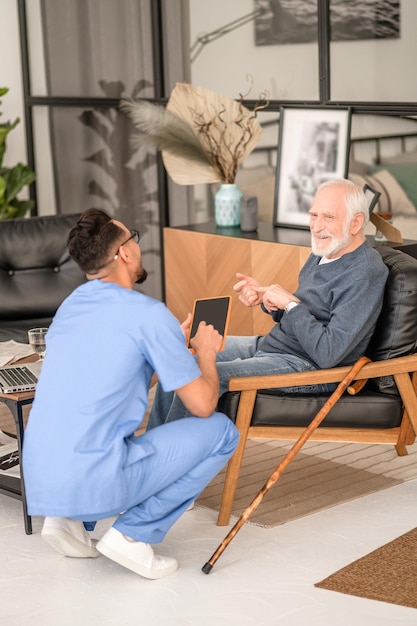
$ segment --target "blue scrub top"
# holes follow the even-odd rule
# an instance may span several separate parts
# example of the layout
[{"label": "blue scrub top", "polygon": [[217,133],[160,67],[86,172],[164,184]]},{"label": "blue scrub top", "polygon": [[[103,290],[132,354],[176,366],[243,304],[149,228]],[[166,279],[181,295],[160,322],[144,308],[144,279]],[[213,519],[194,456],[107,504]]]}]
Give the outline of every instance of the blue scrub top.
[{"label": "blue scrub top", "polygon": [[23,465],[29,514],[75,517],[84,515],[84,519],[97,519],[118,513],[123,508],[126,489],[123,468],[154,452],[132,436],[142,422],[147,408],[149,383],[155,370],[165,391],[178,389],[201,375],[195,359],[185,346],[184,336],[178,321],[162,303],[138,292],[95,279],[80,286],[66,299],[57,312],[46,338],[47,351],[24,439]]}]

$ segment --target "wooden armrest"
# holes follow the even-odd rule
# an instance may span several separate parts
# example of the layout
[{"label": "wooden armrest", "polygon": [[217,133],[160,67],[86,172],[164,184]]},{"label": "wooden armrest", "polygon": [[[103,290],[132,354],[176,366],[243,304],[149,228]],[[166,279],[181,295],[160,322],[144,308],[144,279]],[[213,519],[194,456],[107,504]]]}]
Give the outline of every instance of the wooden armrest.
[{"label": "wooden armrest", "polygon": [[[229,391],[237,391],[267,389],[311,385],[326,383],[336,383],[341,382],[350,370],[352,366],[341,367],[295,373],[260,376],[234,377],[229,380]],[[356,378],[358,380],[364,380],[377,377],[398,374],[417,372],[417,353],[412,355],[368,363],[361,369]]]}]

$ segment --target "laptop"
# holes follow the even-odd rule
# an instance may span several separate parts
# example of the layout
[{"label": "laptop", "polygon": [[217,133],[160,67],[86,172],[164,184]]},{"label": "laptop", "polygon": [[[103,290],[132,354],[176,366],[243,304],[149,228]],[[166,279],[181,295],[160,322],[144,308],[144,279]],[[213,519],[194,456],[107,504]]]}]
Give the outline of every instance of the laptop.
[{"label": "laptop", "polygon": [[5,394],[31,391],[35,390],[38,380],[42,365],[42,360],[35,361],[37,362],[18,365],[13,365],[0,367],[0,392]]}]

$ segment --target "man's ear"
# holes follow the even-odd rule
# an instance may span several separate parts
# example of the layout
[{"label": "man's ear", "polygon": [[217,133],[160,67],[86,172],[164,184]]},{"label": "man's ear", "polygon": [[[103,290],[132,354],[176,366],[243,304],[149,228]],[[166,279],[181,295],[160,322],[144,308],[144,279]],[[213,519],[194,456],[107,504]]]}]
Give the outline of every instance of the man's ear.
[{"label": "man's ear", "polygon": [[119,252],[118,254],[122,259],[125,263],[130,261],[131,257],[128,248],[124,246],[122,246],[119,248]]},{"label": "man's ear", "polygon": [[365,218],[363,214],[364,213],[356,213],[353,218],[351,222],[351,234],[354,235],[358,234],[363,228],[364,226]]}]

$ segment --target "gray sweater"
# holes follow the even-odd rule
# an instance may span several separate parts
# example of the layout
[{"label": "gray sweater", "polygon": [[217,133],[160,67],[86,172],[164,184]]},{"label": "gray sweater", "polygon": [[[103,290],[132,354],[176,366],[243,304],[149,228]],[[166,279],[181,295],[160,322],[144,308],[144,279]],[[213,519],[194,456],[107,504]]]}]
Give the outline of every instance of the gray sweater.
[{"label": "gray sweater", "polygon": [[260,343],[259,349],[268,352],[294,354],[306,359],[318,368],[326,368],[353,363],[364,354],[374,330],[382,305],[385,284],[388,276],[388,271],[379,253],[367,241],[358,248],[329,263],[319,265],[320,257],[312,254],[308,258],[299,275],[299,286],[295,295],[302,303],[287,313],[276,311],[271,315],[277,323]]}]

